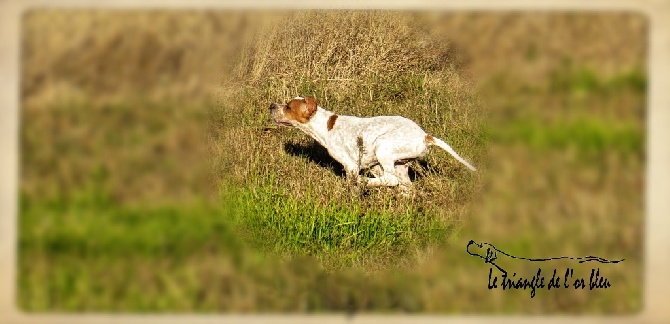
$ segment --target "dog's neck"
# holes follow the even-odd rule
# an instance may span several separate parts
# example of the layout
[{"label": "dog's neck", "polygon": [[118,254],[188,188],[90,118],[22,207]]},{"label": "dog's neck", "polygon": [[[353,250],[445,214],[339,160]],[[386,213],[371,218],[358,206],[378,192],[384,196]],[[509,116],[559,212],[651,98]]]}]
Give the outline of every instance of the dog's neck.
[{"label": "dog's neck", "polygon": [[307,123],[299,123],[295,126],[309,135],[313,138],[319,143],[323,146],[326,146],[326,140],[329,135],[329,131],[327,126],[329,118],[335,114],[323,108],[318,106],[316,111]]}]

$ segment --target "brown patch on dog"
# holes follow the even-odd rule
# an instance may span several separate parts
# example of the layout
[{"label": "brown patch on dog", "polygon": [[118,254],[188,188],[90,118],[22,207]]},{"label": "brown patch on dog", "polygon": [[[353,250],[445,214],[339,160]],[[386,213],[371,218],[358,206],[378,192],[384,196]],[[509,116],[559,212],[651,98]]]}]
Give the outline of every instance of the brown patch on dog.
[{"label": "brown patch on dog", "polygon": [[434,145],[435,142],[433,137],[430,135],[426,135],[425,137],[425,141],[427,145]]},{"label": "brown patch on dog", "polygon": [[304,97],[305,102],[307,106],[308,111],[313,115],[316,112],[317,108],[317,103],[315,98],[311,97]]},{"label": "brown patch on dog", "polygon": [[317,105],[315,99],[310,97],[302,99],[293,99],[289,101],[284,109],[284,114],[287,119],[291,119],[297,121],[301,123],[307,123],[312,117],[316,113]]},{"label": "brown patch on dog", "polygon": [[330,116],[327,122],[327,130],[329,131],[333,129],[336,119],[337,121],[338,115],[334,114],[331,116]]}]

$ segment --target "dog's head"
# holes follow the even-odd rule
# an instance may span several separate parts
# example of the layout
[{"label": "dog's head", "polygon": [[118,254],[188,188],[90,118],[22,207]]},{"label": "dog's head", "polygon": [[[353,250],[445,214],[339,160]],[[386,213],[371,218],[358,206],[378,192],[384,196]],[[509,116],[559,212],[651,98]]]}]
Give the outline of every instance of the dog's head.
[{"label": "dog's head", "polygon": [[296,97],[285,104],[274,103],[270,105],[270,113],[274,122],[286,126],[294,126],[307,123],[317,111],[317,105],[316,100],[312,97]]}]

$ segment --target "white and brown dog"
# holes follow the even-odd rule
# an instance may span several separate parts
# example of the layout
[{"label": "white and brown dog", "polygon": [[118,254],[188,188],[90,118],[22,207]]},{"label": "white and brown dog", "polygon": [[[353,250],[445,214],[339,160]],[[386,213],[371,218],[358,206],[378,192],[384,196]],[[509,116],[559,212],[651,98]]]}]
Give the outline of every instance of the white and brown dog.
[{"label": "white and brown dog", "polygon": [[326,148],[329,154],[344,167],[347,177],[360,181],[359,170],[371,168],[371,173],[376,177],[366,179],[367,187],[384,186],[400,186],[407,190],[411,185],[407,164],[409,160],[424,156],[428,151],[429,146],[435,145],[445,150],[474,172],[476,169],[461,157],[448,145],[440,139],[427,134],[415,122],[400,116],[382,116],[362,118],[353,116],[338,115],[319,106],[313,97],[297,97],[284,104],[270,104],[270,111],[273,121],[281,125],[297,127],[309,135]]}]

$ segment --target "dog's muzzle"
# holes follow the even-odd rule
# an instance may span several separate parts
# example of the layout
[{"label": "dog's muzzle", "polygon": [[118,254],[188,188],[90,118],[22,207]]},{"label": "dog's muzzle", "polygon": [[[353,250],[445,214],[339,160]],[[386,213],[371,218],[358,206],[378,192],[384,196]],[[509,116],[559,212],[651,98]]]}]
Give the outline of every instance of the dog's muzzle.
[{"label": "dog's muzzle", "polygon": [[277,108],[281,108],[281,105],[276,103],[272,103],[269,107],[271,120],[278,124],[284,126],[292,126],[289,122],[283,121],[278,118],[277,114]]}]

